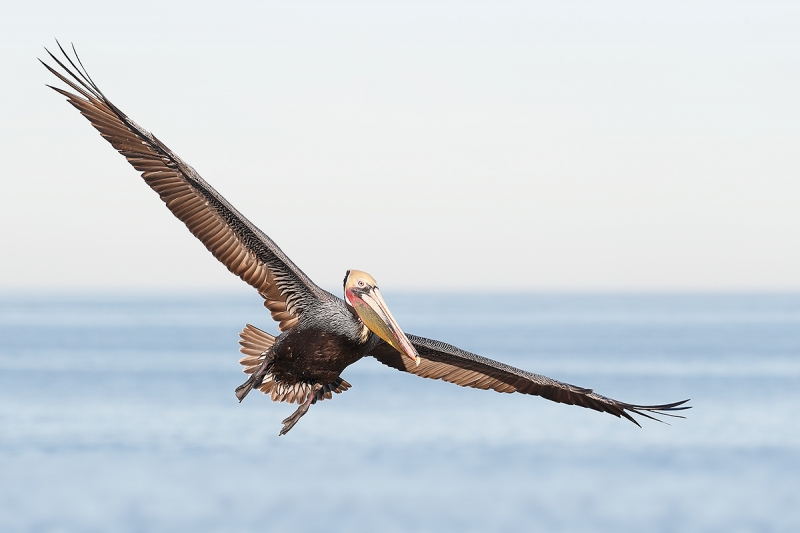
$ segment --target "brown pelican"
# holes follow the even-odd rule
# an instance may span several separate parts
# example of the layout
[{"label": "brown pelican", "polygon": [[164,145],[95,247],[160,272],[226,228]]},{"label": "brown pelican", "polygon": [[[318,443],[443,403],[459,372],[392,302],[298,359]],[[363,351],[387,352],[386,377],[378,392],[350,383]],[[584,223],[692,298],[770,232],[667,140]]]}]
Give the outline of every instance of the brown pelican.
[{"label": "brown pelican", "polygon": [[297,410],[284,421],[280,434],[286,434],[308,410],[311,405],[351,387],[341,376],[343,369],[368,355],[388,366],[426,378],[439,379],[465,387],[537,395],[556,402],[588,408],[628,419],[639,426],[632,413],[656,420],[652,415],[679,416],[674,412],[689,408],[683,401],[659,405],[636,405],[610,399],[587,389],[528,372],[462,350],[439,341],[404,334],[390,312],[373,277],[363,271],[349,270],[344,277],[344,300],[316,286],[266,234],[252,224],[160,140],[136,124],[106,98],[84,68],[73,47],[74,61],[59,44],[64,61],[47,51],[62,71],[43,65],[76,93],[51,86],[83,114],[108,142],[127,159],[169,208],[227,269],[257,290],[281,332],[277,338],[249,324],[241,333],[242,366],[250,378],[235,391],[240,402],[254,388],[270,394],[273,401],[300,404]]}]

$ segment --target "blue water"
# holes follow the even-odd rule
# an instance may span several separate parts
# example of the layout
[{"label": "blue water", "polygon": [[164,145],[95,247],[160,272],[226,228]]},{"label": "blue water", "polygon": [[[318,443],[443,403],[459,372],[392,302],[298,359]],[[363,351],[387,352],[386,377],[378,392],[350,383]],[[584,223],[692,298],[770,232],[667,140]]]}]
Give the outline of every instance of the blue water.
[{"label": "blue water", "polygon": [[345,371],[353,389],[315,406],[286,437],[277,437],[281,422],[294,408],[254,393],[238,405],[232,390],[245,379],[238,364],[237,333],[247,321],[275,331],[257,296],[70,297],[10,296],[0,297],[0,532],[25,532],[476,531],[605,531],[609,532],[800,531],[800,295],[631,296],[597,295],[449,295],[431,296],[387,294],[387,300],[405,331],[445,340],[469,350],[634,403],[656,403],[693,398],[688,418],[666,425],[644,420],[642,429],[608,415],[530,397],[473,390],[403,374],[367,359]]}]

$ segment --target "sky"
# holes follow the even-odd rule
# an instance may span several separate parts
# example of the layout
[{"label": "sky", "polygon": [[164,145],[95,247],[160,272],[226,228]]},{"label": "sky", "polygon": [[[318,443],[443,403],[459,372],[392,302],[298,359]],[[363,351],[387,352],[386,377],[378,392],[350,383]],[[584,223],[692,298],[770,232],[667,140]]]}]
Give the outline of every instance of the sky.
[{"label": "sky", "polygon": [[800,4],[794,2],[213,2],[140,1],[135,4],[76,0],[72,2],[5,2],[0,9],[2,208],[0,212],[0,291],[164,291],[245,290],[171,214],[127,164],[62,97],[44,86],[56,80],[35,60],[58,40],[74,43],[87,69],[107,96],[135,121],[155,134],[266,233],[317,283],[338,294],[347,268],[367,270],[385,291],[798,291],[800,284]]}]

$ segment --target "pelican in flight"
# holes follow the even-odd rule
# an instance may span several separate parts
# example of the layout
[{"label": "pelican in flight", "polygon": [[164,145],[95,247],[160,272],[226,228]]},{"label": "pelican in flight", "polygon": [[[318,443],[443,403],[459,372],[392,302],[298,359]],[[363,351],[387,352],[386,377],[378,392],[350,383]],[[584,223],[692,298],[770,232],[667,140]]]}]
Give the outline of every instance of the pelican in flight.
[{"label": "pelican in flight", "polygon": [[63,59],[47,51],[57,68],[41,63],[73,92],[50,85],[67,99],[136,170],[172,212],[229,271],[254,288],[263,299],[281,334],[276,337],[248,324],[240,334],[243,370],[250,376],[235,392],[240,402],[255,388],[270,396],[273,401],[299,404],[295,412],[284,420],[280,435],[285,435],[314,404],[349,389],[351,385],[340,376],[346,368],[364,357],[373,357],[385,365],[426,378],[439,379],[465,387],[540,396],[555,402],[584,407],[627,419],[639,426],[633,414],[657,420],[653,415],[678,416],[675,412],[687,409],[687,400],[659,405],[635,405],[611,399],[584,388],[535,374],[474,354],[442,342],[404,333],[391,313],[374,278],[366,272],[351,269],[344,275],[342,299],[320,288],[299,269],[269,237],[234,208],[192,168],[153,135],[135,123],[102,93],[84,68],[73,47],[74,60],[59,44]]}]

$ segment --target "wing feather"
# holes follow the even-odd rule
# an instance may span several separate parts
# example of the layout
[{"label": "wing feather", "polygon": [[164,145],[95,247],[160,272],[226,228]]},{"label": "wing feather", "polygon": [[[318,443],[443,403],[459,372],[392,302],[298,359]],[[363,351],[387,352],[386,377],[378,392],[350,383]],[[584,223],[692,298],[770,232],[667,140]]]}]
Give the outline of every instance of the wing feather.
[{"label": "wing feather", "polygon": [[265,301],[265,305],[279,324],[279,330],[285,331],[296,324],[301,313],[315,300],[326,300],[331,298],[330,294],[316,286],[280,249],[272,240],[250,222],[199,176],[193,168],[185,163],[154,136],[136,124],[106,98],[83,68],[79,58],[74,54],[80,69],[59,44],[63,57],[71,67],[47,50],[62,72],[42,62],[47,69],[76,93],[50,86],[83,114],[108,142],[125,157],[134,168],[142,173],[142,178],[159,195],[166,205],[228,270],[255,288]]},{"label": "wing feather", "polygon": [[419,366],[386,343],[381,343],[369,354],[388,366],[429,379],[439,379],[462,386],[507,393],[515,392],[540,396],[555,402],[579,406],[625,418],[638,425],[631,413],[657,420],[650,414],[678,417],[674,412],[691,408],[684,405],[688,400],[666,404],[645,406],[625,403],[597,394],[593,390],[561,382],[542,375],[534,374],[460,349],[442,342],[412,335],[406,335],[420,354]]}]

